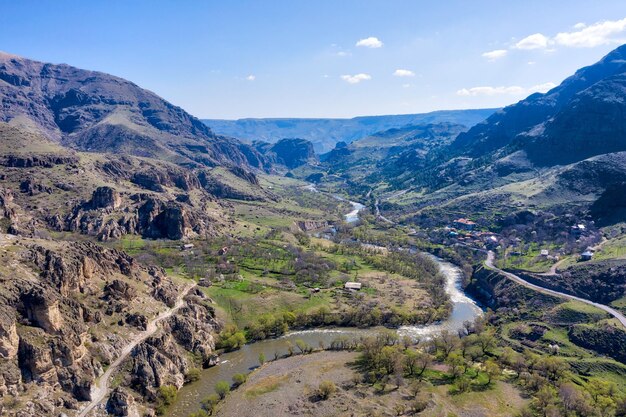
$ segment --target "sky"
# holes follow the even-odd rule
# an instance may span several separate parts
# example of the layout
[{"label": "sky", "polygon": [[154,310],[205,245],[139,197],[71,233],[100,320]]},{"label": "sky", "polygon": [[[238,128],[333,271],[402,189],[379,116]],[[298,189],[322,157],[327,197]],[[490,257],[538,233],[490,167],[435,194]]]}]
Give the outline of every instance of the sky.
[{"label": "sky", "polygon": [[546,91],[583,66],[590,65],[622,43],[626,43],[626,1],[533,1],[499,1],[310,0],[220,1],[126,0],[91,1],[47,0],[0,0],[0,50],[40,61],[60,63],[106,72],[131,80],[201,118],[292,117],[351,117],[365,115],[421,113],[434,110],[497,107],[511,104],[536,91]]}]

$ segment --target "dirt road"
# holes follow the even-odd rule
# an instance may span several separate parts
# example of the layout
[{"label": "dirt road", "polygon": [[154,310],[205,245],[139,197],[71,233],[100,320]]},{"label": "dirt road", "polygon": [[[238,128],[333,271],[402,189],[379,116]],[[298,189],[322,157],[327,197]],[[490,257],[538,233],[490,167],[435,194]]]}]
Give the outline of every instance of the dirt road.
[{"label": "dirt road", "polygon": [[195,284],[185,288],[178,298],[175,305],[162,312],[155,318],[148,323],[146,330],[137,335],[125,345],[117,359],[110,365],[106,371],[96,382],[92,389],[91,394],[92,400],[76,415],[79,417],[85,417],[102,401],[103,401],[109,392],[110,380],[121,364],[130,354],[133,349],[139,344],[155,333],[158,329],[158,323],[170,317],[179,309],[184,305],[184,298],[195,285]]}]

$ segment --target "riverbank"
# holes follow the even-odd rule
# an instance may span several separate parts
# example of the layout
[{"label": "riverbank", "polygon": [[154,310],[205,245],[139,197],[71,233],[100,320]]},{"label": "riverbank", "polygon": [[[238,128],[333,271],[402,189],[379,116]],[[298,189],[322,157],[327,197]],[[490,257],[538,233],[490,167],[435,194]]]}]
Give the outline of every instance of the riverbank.
[{"label": "riverbank", "polygon": [[[171,406],[166,415],[170,417],[185,417],[199,408],[202,400],[214,392],[214,388],[218,381],[231,381],[234,374],[241,373],[247,374],[253,369],[260,365],[259,358],[261,354],[269,360],[287,354],[290,346],[295,347],[297,339],[312,347],[317,348],[320,344],[326,347],[339,338],[346,340],[354,340],[377,333],[381,328],[360,329],[356,328],[333,328],[329,329],[316,329],[291,332],[279,338],[263,340],[255,343],[244,345],[241,349],[223,354],[218,365],[201,371],[199,380],[185,386],[179,391],[176,403]],[[482,314],[482,310],[477,306],[475,302],[465,295],[461,289],[461,283],[462,271],[456,266],[433,256],[446,280],[445,290],[452,303],[452,311],[449,317],[441,322],[424,326],[404,326],[396,330],[400,336],[407,336],[417,339],[426,339],[443,330],[447,330],[453,333],[462,328],[465,321],[472,321]]]},{"label": "riverbank", "polygon": [[[402,410],[409,411],[420,399],[424,408],[420,415],[430,417],[445,415],[454,415],[460,417],[473,417],[483,415],[502,417],[513,415],[527,403],[512,384],[496,380],[489,389],[457,394],[451,393],[448,384],[433,384],[426,380],[419,384],[419,394],[415,393],[415,381],[408,380],[399,387],[390,384],[382,388],[364,383],[355,363],[359,354],[355,352],[338,351],[327,351],[291,357],[268,363],[250,374],[247,382],[232,392],[218,405],[215,415],[221,417],[237,417],[242,416],[271,417],[296,415],[303,416],[354,416],[395,415]],[[335,390],[325,399],[319,398],[318,389],[323,380],[334,384]],[[442,371],[448,371],[448,366],[436,364],[427,378],[438,378]]]}]

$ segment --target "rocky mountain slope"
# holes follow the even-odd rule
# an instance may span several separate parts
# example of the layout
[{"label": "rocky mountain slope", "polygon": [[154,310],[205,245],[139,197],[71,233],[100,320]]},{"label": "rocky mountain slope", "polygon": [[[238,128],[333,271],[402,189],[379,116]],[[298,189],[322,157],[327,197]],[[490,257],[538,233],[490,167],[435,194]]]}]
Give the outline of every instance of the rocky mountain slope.
[{"label": "rocky mountain slope", "polygon": [[203,119],[204,123],[217,133],[253,141],[263,141],[274,143],[284,138],[294,137],[306,139],[312,142],[317,153],[325,153],[333,149],[338,142],[344,142],[349,143],[360,138],[382,131],[403,126],[445,122],[455,123],[470,126],[480,122],[494,113],[498,109],[471,109],[467,110],[437,111],[431,113],[399,115],[373,116],[358,117],[350,119],[303,119],[295,118],[222,120],[218,119]]},{"label": "rocky mountain slope", "polygon": [[254,142],[253,146],[262,154],[274,165],[281,165],[289,169],[296,168],[305,164],[315,164],[317,160],[313,145],[310,141],[297,138],[284,138],[273,144],[265,142]]},{"label": "rocky mountain slope", "polygon": [[[593,65],[581,69],[558,86],[544,94],[536,93],[521,101],[497,112],[465,133],[460,135],[452,146],[468,156],[477,157],[504,147],[516,141],[523,149],[531,137],[538,147],[552,141],[559,140],[567,154],[571,154],[570,162],[614,150],[616,148],[603,148],[603,142],[588,143],[588,148],[596,147],[580,154],[574,154],[572,147],[578,148],[577,141],[582,139],[576,135],[584,135],[593,132],[598,133],[602,123],[606,124],[605,129],[619,129],[615,131],[601,131],[606,138],[623,137],[621,133],[622,125],[619,115],[624,89],[624,79],[623,75],[626,71],[626,46],[620,46]],[[550,148],[550,153],[543,152],[545,159],[558,164],[564,162]]]},{"label": "rocky mountain slope", "polygon": [[459,133],[467,130],[466,126],[448,122],[431,124],[411,125],[375,133],[347,144],[344,142],[338,143],[335,149],[321,157],[325,167],[329,167],[332,173],[368,183],[375,183],[382,180],[389,181],[401,181],[407,175],[412,177],[416,171],[420,170],[428,161],[427,157],[438,149],[442,149],[453,141]]},{"label": "rocky mountain slope", "polygon": [[[594,65],[583,68],[546,94],[534,94],[516,104],[500,110],[443,146],[428,150],[419,159],[419,163],[407,164],[415,169],[399,171],[378,169],[375,176],[363,177],[364,190],[373,189],[388,203],[385,207],[390,215],[408,213],[445,220],[442,212],[461,212],[490,222],[495,219],[484,217],[485,213],[511,213],[517,210],[532,209],[564,210],[579,213],[589,212],[595,220],[605,225],[624,220],[619,195],[624,188],[625,178],[626,127],[624,121],[626,94],[626,46],[620,46]],[[345,148],[336,150],[338,158],[329,158],[329,172],[341,168],[353,156]],[[390,166],[402,166],[400,159]]]},{"label": "rocky mountain slope", "polygon": [[188,166],[243,165],[262,169],[266,168],[266,161],[255,149],[234,139],[216,135],[201,121],[154,94],[124,79],[99,72],[84,70],[63,64],[59,65],[40,62],[0,52],[0,121],[16,125],[34,132],[40,132],[52,141],[77,150],[96,152],[111,152],[157,158]]},{"label": "rocky mountain slope", "polygon": [[30,236],[55,231],[75,232],[93,236],[100,240],[116,239],[128,234],[134,234],[149,238],[179,239],[223,233],[228,224],[225,213],[229,206],[222,198],[233,198],[247,200],[263,200],[275,197],[260,187],[254,174],[239,167],[197,168],[193,169],[154,159],[106,154],[77,152],[63,147],[39,135],[0,122],[0,140],[3,145],[0,155],[0,164],[3,168],[0,178],[4,231]]},{"label": "rocky mountain slope", "polygon": [[[0,256],[2,260],[0,303],[0,395],[17,398],[17,403],[2,403],[2,415],[31,415],[46,416],[64,413],[74,414],[91,396],[95,381],[129,341],[146,328],[147,323],[177,300],[179,284],[174,282],[159,268],[143,267],[125,253],[86,242],[58,242],[1,234],[0,239]],[[169,319],[158,333],[138,346],[129,363],[127,379],[121,381],[120,387],[142,387],[138,392],[149,399],[156,395],[156,389],[163,383],[181,387],[189,368],[196,366],[189,358],[191,353],[207,363],[212,360],[214,347],[212,333],[219,328],[210,305],[201,292],[194,292],[185,298],[185,306]]]}]

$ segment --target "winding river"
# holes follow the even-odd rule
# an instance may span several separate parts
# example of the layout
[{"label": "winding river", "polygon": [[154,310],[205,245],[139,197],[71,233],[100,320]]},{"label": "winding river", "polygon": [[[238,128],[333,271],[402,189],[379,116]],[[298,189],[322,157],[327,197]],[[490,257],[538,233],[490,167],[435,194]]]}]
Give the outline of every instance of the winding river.
[{"label": "winding river", "polygon": [[[259,355],[263,354],[267,360],[273,359],[275,355],[283,355],[287,353],[287,347],[290,342],[294,347],[296,339],[300,339],[316,349],[321,344],[328,347],[331,342],[339,336],[355,339],[375,333],[379,329],[335,328],[327,329],[316,329],[290,332],[281,338],[269,339],[246,345],[240,350],[226,353],[220,356],[220,363],[213,367],[202,370],[200,380],[185,386],[179,391],[177,402],[171,406],[167,413],[168,417],[185,417],[189,414],[199,409],[201,400],[214,392],[215,384],[221,380],[230,382],[235,373],[247,373],[252,369],[259,366]],[[425,326],[403,326],[397,330],[400,336],[406,335],[415,338],[426,338],[445,329],[455,331],[461,328],[465,320],[473,320],[482,314],[482,310],[468,297],[460,289],[461,270],[449,262],[433,257],[440,267],[442,272],[446,277],[446,290],[453,304],[452,314],[445,321]]]},{"label": "winding river", "polygon": [[[198,410],[203,399],[214,392],[215,384],[220,380],[231,382],[232,376],[238,373],[247,373],[259,365],[259,357],[262,353],[268,361],[277,356],[281,356],[287,353],[289,344],[295,346],[295,341],[299,339],[315,348],[322,346],[328,347],[334,339],[340,336],[355,340],[361,337],[376,333],[380,328],[363,329],[355,328],[325,328],[290,332],[279,338],[265,340],[249,344],[239,350],[222,354],[218,365],[202,370],[199,381],[184,386],[178,393],[178,400],[168,409],[167,416],[172,417],[185,417],[189,414]],[[455,331],[462,328],[464,321],[472,321],[483,313],[473,300],[466,296],[461,289],[461,279],[462,273],[458,267],[432,255],[428,255],[435,261],[446,278],[446,291],[453,304],[452,312],[446,320],[434,324],[421,326],[403,326],[397,330],[399,335],[422,339],[427,338],[443,330]],[[347,222],[355,222],[358,218],[358,212],[364,208],[362,204],[350,201],[353,210],[345,216]]]}]

